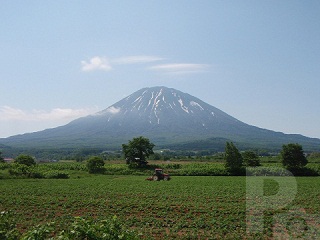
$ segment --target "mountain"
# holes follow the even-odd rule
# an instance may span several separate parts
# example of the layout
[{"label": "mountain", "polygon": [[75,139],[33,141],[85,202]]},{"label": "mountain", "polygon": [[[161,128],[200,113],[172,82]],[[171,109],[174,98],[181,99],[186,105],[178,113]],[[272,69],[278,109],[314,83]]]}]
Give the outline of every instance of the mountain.
[{"label": "mountain", "polygon": [[253,147],[272,148],[281,148],[282,144],[290,142],[296,142],[313,149],[320,148],[320,139],[307,138],[301,135],[280,133],[252,126],[242,122],[233,117],[193,96],[171,88],[161,87],[153,87],[151,88],[144,88],[135,92],[104,110],[92,115],[75,120],[66,125],[59,127],[38,132],[14,136],[4,139],[0,139],[0,144],[13,147],[55,148],[80,147],[97,147],[120,148],[122,143],[126,143],[130,139],[137,136],[145,136],[149,138],[158,146],[169,146],[173,144],[190,143],[186,145],[191,147],[193,141],[203,141],[207,139],[218,138],[229,139],[233,141],[249,145]]}]

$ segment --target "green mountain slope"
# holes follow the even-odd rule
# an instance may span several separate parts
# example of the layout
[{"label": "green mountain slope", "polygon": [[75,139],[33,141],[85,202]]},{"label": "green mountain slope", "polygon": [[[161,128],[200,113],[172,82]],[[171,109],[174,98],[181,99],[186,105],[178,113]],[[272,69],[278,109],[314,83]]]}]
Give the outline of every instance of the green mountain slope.
[{"label": "green mountain slope", "polygon": [[222,138],[257,148],[279,149],[284,144],[289,142],[300,143],[307,149],[320,150],[320,139],[310,138],[301,135],[281,133],[259,128],[242,122],[222,111],[188,94],[171,88],[161,87],[154,87],[139,90],[102,111],[92,115],[75,120],[64,126],[33,133],[14,136],[4,139],[0,139],[0,144],[13,147],[34,148],[69,148],[96,147],[110,149],[119,149],[123,143],[136,136],[146,136],[158,146],[166,146],[180,143],[187,148],[191,148],[195,145],[202,145],[210,147],[210,139]]}]

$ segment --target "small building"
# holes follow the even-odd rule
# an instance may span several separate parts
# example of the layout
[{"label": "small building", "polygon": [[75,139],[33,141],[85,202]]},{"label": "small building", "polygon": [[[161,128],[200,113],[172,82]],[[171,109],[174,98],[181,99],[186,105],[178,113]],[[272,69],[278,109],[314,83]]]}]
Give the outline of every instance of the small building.
[{"label": "small building", "polygon": [[14,161],[14,159],[12,158],[4,158],[5,163],[13,163]]}]

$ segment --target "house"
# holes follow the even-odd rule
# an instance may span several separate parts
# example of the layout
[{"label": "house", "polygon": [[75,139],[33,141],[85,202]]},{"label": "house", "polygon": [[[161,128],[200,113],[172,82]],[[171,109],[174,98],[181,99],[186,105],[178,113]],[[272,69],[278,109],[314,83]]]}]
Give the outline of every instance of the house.
[{"label": "house", "polygon": [[14,161],[14,159],[12,158],[4,158],[5,163],[13,163]]}]

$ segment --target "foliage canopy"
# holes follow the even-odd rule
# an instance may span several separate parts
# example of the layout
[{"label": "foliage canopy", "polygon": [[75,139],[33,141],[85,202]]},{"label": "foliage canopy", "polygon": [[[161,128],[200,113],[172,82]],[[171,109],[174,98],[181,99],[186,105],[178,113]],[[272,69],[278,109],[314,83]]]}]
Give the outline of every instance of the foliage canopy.
[{"label": "foliage canopy", "polygon": [[123,153],[124,153],[126,160],[127,164],[132,167],[142,167],[146,166],[148,162],[145,160],[152,154],[154,154],[153,149],[155,145],[151,143],[149,139],[142,136],[139,137],[131,139],[128,144],[122,144]]},{"label": "foliage canopy", "polygon": [[89,158],[87,162],[87,166],[89,173],[102,173],[104,170],[104,164],[105,164],[102,158],[97,156],[92,156],[94,157]]},{"label": "foliage canopy", "polygon": [[243,159],[243,163],[245,166],[256,167],[254,166],[258,166],[262,165],[260,163],[259,157],[255,152],[251,151],[246,151],[241,154]]},{"label": "foliage canopy", "polygon": [[236,147],[232,142],[226,142],[225,153],[224,159],[225,161],[225,167],[228,172],[232,174],[239,174],[242,168],[243,162],[242,156],[241,155],[239,151]]},{"label": "foliage canopy", "polygon": [[4,163],[4,158],[2,156],[2,152],[0,150],[0,163]]},{"label": "foliage canopy", "polygon": [[290,144],[284,145],[283,144],[282,149],[280,153],[282,164],[284,167],[290,170],[295,170],[303,168],[308,162],[307,158],[305,156],[301,145],[292,143],[288,143]]},{"label": "foliage canopy", "polygon": [[16,163],[23,164],[29,166],[35,165],[36,164],[35,159],[31,156],[22,154],[20,155],[19,156],[15,158],[14,162]]}]

